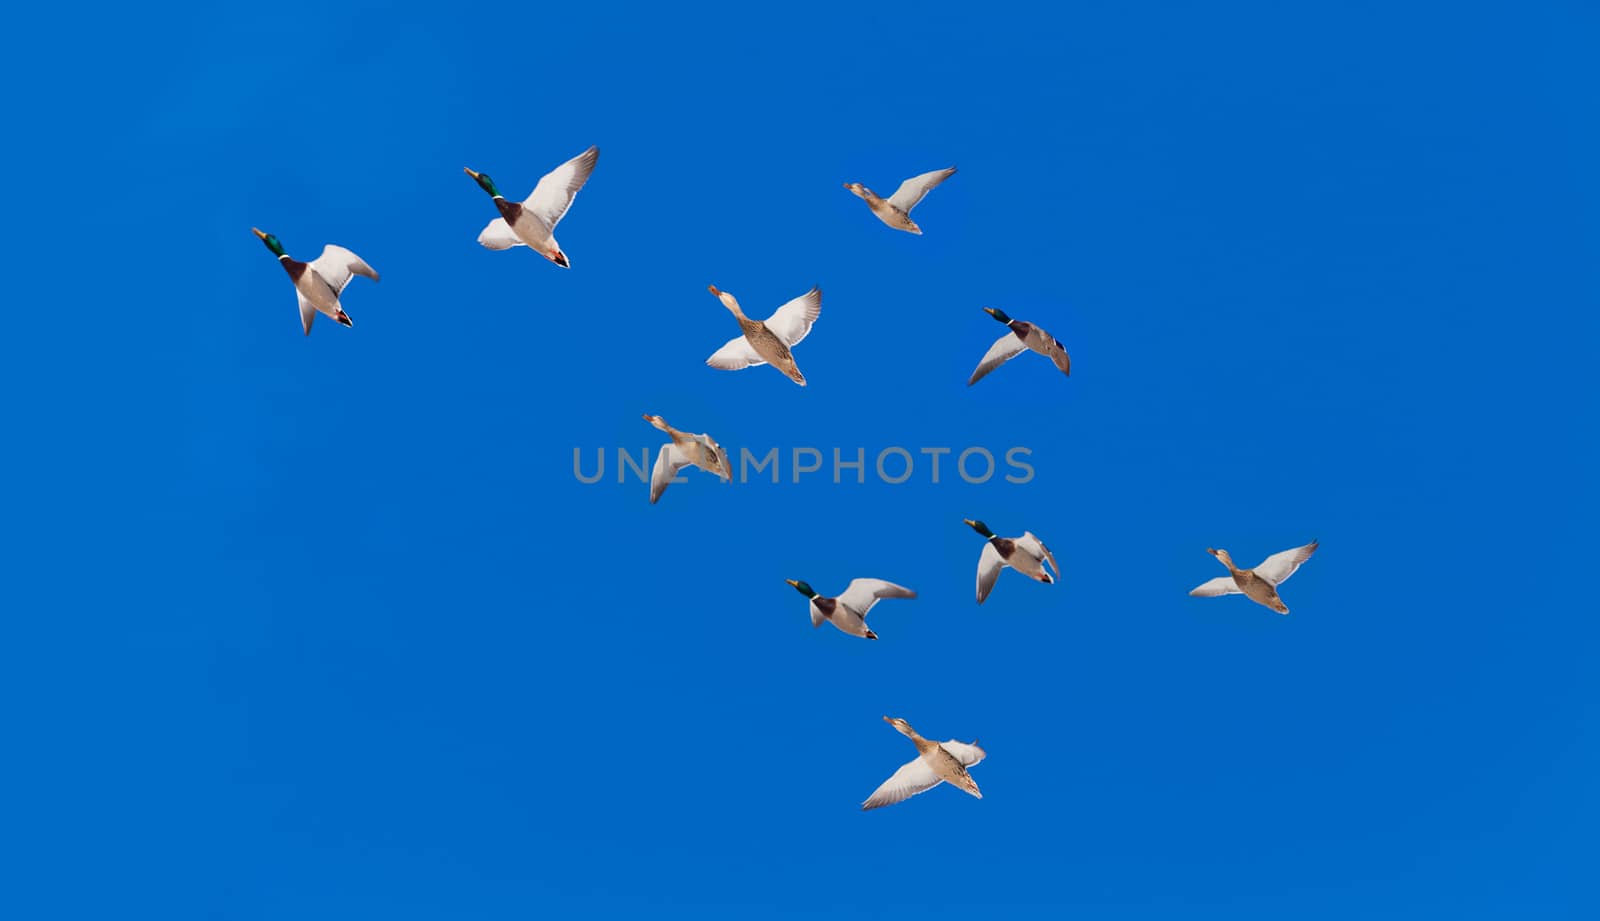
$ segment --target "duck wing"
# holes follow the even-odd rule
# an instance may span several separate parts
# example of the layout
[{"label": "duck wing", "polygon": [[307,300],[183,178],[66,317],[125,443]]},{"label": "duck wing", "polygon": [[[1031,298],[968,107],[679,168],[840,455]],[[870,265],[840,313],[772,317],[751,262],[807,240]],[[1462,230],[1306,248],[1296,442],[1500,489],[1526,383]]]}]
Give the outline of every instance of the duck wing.
[{"label": "duck wing", "polygon": [[698,456],[696,465],[724,479],[731,479],[731,466],[725,449],[704,433],[692,436]]},{"label": "duck wing", "polygon": [[305,335],[309,335],[315,317],[318,311],[315,307],[297,288],[296,293],[301,318]]},{"label": "duck wing", "polygon": [[376,281],[380,275],[352,251],[341,246],[328,243],[318,258],[309,263],[309,268],[325,281],[333,291],[336,297],[340,295],[354,274],[358,274]]},{"label": "duck wing", "polygon": [[1025,531],[1022,537],[1015,541],[1016,545],[1042,562],[1048,560],[1050,567],[1054,572],[1055,578],[1060,579],[1060,569],[1053,554],[1036,535]]},{"label": "duck wing", "polygon": [[593,146],[542,177],[532,192],[523,203],[523,207],[533,213],[552,231],[570,207],[577,193],[587,182],[598,160],[598,146]]},{"label": "duck wing", "polygon": [[746,337],[742,335],[730,340],[707,359],[706,363],[712,367],[724,370],[738,370],[748,367],[768,363],[755,350]]},{"label": "duck wing", "polygon": [[788,346],[793,347],[806,337],[820,314],[821,290],[814,286],[809,292],[788,302],[776,310],[773,315],[764,321],[767,328]]},{"label": "duck wing", "polygon": [[493,250],[503,250],[518,246],[526,245],[515,233],[503,217],[496,217],[488,223],[477,239],[481,246]]},{"label": "duck wing", "polygon": [[990,593],[1004,564],[1004,560],[992,542],[985,542],[984,548],[980,556],[977,574],[977,603],[982,604]]},{"label": "duck wing", "polygon": [[661,446],[652,472],[650,490],[650,502],[653,504],[657,502],[664,491],[682,467],[691,463],[690,455],[671,441]]},{"label": "duck wing", "polygon": [[842,604],[857,612],[863,619],[881,598],[915,598],[917,592],[883,580],[863,578],[851,581],[844,592],[836,599]]},{"label": "duck wing", "polygon": [[1275,586],[1287,580],[1318,548],[1320,542],[1314,541],[1306,545],[1277,553],[1270,556],[1253,570],[1258,577]]},{"label": "duck wing", "polygon": [[1003,364],[1025,351],[1027,347],[1023,340],[1009,331],[994,343],[985,355],[969,379],[969,387]]},{"label": "duck wing", "polygon": [[1034,326],[1035,330],[1038,334],[1038,351],[1050,359],[1057,368],[1064,374],[1070,375],[1070,358],[1061,342],[1041,328]]},{"label": "duck wing", "polygon": [[1215,578],[1203,583],[1190,591],[1188,595],[1198,597],[1214,597],[1241,592],[1231,574],[1230,575]]},{"label": "duck wing", "polygon": [[939,744],[943,748],[959,761],[965,767],[971,767],[982,761],[986,756],[986,752],[976,742],[970,743],[963,743],[957,740],[949,740]]},{"label": "duck wing", "polygon": [[903,765],[871,794],[861,807],[863,811],[897,803],[934,787],[942,782],[928,763],[919,755],[916,759]]},{"label": "duck wing", "polygon": [[905,180],[888,200],[891,205],[908,214],[925,196],[929,191],[943,182],[956,172],[955,167],[932,171]]}]

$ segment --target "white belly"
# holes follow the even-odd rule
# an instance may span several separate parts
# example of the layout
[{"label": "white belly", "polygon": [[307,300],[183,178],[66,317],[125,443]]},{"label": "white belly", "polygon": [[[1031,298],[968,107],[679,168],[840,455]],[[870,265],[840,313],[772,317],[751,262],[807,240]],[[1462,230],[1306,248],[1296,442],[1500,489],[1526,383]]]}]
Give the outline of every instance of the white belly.
[{"label": "white belly", "polygon": [[1042,562],[1023,550],[1019,548],[1014,550],[1010,558],[1006,562],[1016,570],[1032,577],[1038,577],[1043,575],[1044,571]]},{"label": "white belly", "polygon": [[295,284],[300,294],[320,312],[331,317],[336,317],[342,312],[338,298],[326,282],[312,269],[308,267]]},{"label": "white belly", "polygon": [[550,249],[551,234],[543,222],[525,210],[512,227],[513,232],[524,244],[537,251],[543,253]]}]

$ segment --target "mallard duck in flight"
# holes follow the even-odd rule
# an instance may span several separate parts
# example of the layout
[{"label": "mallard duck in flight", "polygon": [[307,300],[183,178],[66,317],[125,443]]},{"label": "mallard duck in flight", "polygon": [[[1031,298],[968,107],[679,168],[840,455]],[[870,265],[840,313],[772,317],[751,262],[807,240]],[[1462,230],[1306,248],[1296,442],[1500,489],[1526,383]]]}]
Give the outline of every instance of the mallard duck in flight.
[{"label": "mallard duck in flight", "polygon": [[465,171],[494,201],[502,216],[491,221],[479,235],[478,242],[490,250],[502,250],[517,246],[527,246],[561,267],[570,268],[570,262],[552,234],[556,226],[570,207],[577,193],[589,179],[598,158],[598,147],[593,146],[541,178],[531,194],[521,203],[506,201],[488,175],[466,167]]},{"label": "mallard duck in flight", "polygon": [[821,290],[815,287],[805,294],[786,303],[764,321],[749,318],[743,313],[735,297],[713,285],[708,288],[735,317],[743,331],[743,335],[732,339],[708,358],[706,363],[712,367],[725,370],[739,370],[753,365],[770,364],[799,385],[806,386],[806,380],[795,362],[791,349],[807,336],[820,313]]},{"label": "mallard duck in flight", "polygon": [[1213,578],[1190,591],[1190,596],[1211,597],[1241,592],[1248,598],[1281,614],[1289,614],[1289,609],[1278,594],[1277,587],[1291,576],[1318,548],[1320,542],[1314,541],[1306,545],[1273,554],[1253,569],[1241,569],[1236,567],[1227,551],[1208,548],[1207,552],[1217,558],[1229,571],[1229,576]]},{"label": "mallard duck in flight", "polygon": [[[1051,584],[1059,578],[1060,570],[1053,554],[1034,534],[1025,531],[1021,537],[1012,539],[998,537],[981,521],[964,519],[964,523],[988,539],[979,560],[977,575],[977,603],[982,604],[990,593],[1002,569],[1009,567],[1039,582]],[[1051,568],[1056,573],[1052,577]]]},{"label": "mallard duck in flight", "polygon": [[967,743],[951,740],[941,743],[923,738],[904,720],[885,716],[884,720],[914,743],[919,753],[918,757],[900,768],[861,804],[864,811],[900,802],[943,783],[949,783],[977,798],[982,799],[980,788],[967,770],[983,760],[987,753],[975,742]]},{"label": "mallard duck in flight", "polygon": [[826,620],[845,633],[871,640],[877,640],[879,635],[866,627],[865,618],[881,598],[916,598],[915,591],[882,580],[862,578],[851,581],[844,592],[835,598],[821,596],[804,581],[786,580],[786,582],[808,598],[811,621],[815,629]]},{"label": "mallard duck in flight", "polygon": [[1006,325],[1010,331],[993,344],[969,379],[969,387],[1004,363],[1028,349],[1048,357],[1063,374],[1070,375],[1070,358],[1061,343],[1041,328],[1025,321],[1012,319],[1002,311],[994,308],[982,308],[996,320]]},{"label": "mallard duck in flight", "polygon": [[874,214],[885,224],[896,229],[920,235],[922,230],[909,216],[911,211],[925,196],[929,191],[943,182],[956,172],[955,167],[932,171],[905,180],[891,197],[884,199],[860,183],[845,183],[844,187],[866,202]]},{"label": "mallard duck in flight", "polygon": [[358,274],[376,281],[380,275],[349,249],[333,244],[326,245],[318,258],[309,262],[300,262],[288,256],[278,239],[273,235],[252,227],[252,232],[275,254],[295,286],[304,333],[309,336],[315,314],[319,312],[326,314],[342,325],[352,328],[353,322],[341,305],[340,296],[354,274]]},{"label": "mallard duck in flight", "polygon": [[707,435],[682,432],[672,427],[660,416],[644,414],[643,418],[656,428],[668,434],[671,440],[660,448],[652,473],[650,488],[650,503],[655,504],[682,466],[692,465],[727,480],[731,478],[731,467],[726,453],[721,446]]}]

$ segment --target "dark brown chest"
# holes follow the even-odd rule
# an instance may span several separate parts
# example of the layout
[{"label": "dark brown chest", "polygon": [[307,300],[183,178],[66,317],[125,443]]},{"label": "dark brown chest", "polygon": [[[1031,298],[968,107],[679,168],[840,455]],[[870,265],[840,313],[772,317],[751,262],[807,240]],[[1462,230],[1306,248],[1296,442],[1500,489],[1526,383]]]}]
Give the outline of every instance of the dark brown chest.
[{"label": "dark brown chest", "polygon": [[502,216],[508,224],[514,226],[521,216],[524,210],[522,203],[508,201],[503,198],[496,198],[495,202]]}]

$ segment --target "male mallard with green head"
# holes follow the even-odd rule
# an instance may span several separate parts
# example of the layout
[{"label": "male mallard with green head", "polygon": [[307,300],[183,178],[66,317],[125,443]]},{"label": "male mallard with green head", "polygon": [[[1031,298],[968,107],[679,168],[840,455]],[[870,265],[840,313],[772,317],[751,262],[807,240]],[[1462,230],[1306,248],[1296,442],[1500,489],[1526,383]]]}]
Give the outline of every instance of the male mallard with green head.
[{"label": "male mallard with green head", "polygon": [[532,193],[521,203],[506,201],[487,174],[466,167],[465,171],[492,198],[502,216],[491,221],[479,235],[478,242],[490,250],[502,250],[517,246],[527,246],[561,267],[570,268],[570,262],[553,235],[553,231],[589,178],[598,159],[598,148],[593,146],[541,178]]},{"label": "male mallard with green head", "polygon": [[881,197],[860,183],[845,183],[844,187],[866,202],[874,214],[884,223],[892,228],[919,235],[923,234],[920,228],[910,217],[910,212],[929,191],[943,182],[956,172],[955,167],[923,173],[904,181],[893,195],[886,199]]},{"label": "male mallard with green head", "polygon": [[791,349],[807,336],[820,313],[821,291],[817,287],[783,305],[764,321],[752,319],[746,316],[734,296],[711,285],[709,289],[735,317],[744,334],[731,340],[706,360],[709,366],[724,370],[738,370],[755,365],[770,364],[799,385],[806,386],[806,380],[795,362]]},{"label": "male mallard with green head", "polygon": [[672,427],[660,416],[644,414],[643,418],[656,428],[668,434],[671,440],[660,448],[652,473],[650,488],[650,503],[655,504],[682,467],[692,465],[725,479],[731,479],[731,466],[726,453],[721,446],[707,435],[683,432]]},{"label": "male mallard with green head", "polygon": [[931,741],[917,734],[905,720],[886,716],[884,720],[913,742],[919,753],[916,759],[902,766],[861,805],[864,811],[900,802],[943,783],[949,783],[977,798],[983,798],[979,788],[967,769],[984,760],[986,753],[976,742],[964,743],[952,739],[942,743]]},{"label": "male mallard with green head", "polygon": [[866,627],[865,618],[881,598],[917,598],[915,591],[882,580],[862,578],[851,581],[844,592],[836,598],[821,596],[804,581],[786,580],[786,582],[808,598],[811,621],[815,629],[826,620],[843,632],[871,640],[879,639],[876,633]]},{"label": "male mallard with green head", "polygon": [[1070,358],[1061,343],[1041,328],[1028,322],[1013,319],[999,309],[985,307],[984,311],[1008,327],[1009,331],[993,344],[969,379],[969,387],[1004,363],[1028,349],[1048,357],[1063,374],[1070,375]]},{"label": "male mallard with green head", "polygon": [[[1009,567],[1039,582],[1051,584],[1060,577],[1060,569],[1053,554],[1033,533],[1025,531],[1021,537],[1013,539],[997,537],[982,521],[963,519],[965,523],[987,539],[978,564],[977,581],[977,601],[981,605],[990,593],[1002,568]],[[1051,568],[1056,573],[1052,577]]]},{"label": "male mallard with green head", "polygon": [[308,263],[295,260],[287,254],[280,242],[274,235],[252,228],[252,232],[275,254],[295,286],[304,333],[309,335],[316,312],[325,313],[343,326],[350,327],[354,324],[342,307],[340,297],[353,275],[358,274],[377,282],[379,274],[349,249],[331,244],[326,245],[318,258]]},{"label": "male mallard with green head", "polygon": [[1242,592],[1247,598],[1282,614],[1288,614],[1289,610],[1278,594],[1277,587],[1291,576],[1318,548],[1320,542],[1314,541],[1306,545],[1273,554],[1253,569],[1241,569],[1236,567],[1227,551],[1208,548],[1208,552],[1229,569],[1229,576],[1213,578],[1190,591],[1190,596],[1212,597]]}]

